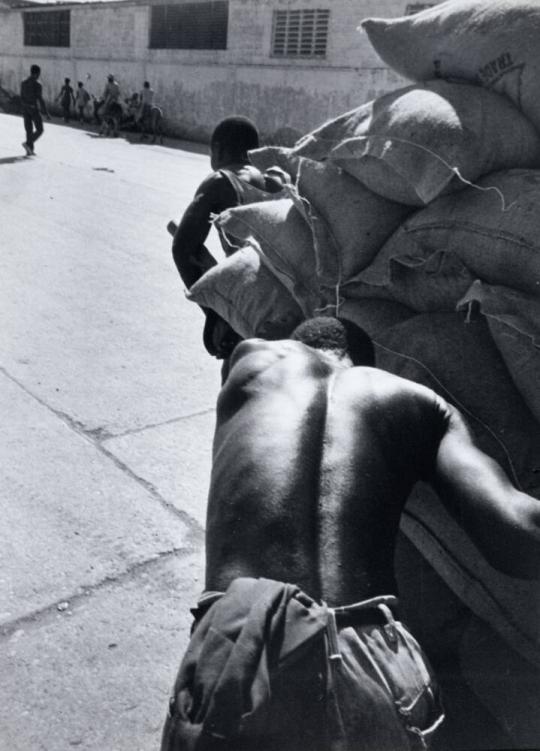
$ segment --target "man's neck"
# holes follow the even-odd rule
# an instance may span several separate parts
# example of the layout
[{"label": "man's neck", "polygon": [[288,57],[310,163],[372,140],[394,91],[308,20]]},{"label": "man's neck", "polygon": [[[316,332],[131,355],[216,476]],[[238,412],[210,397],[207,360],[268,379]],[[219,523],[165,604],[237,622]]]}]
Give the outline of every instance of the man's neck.
[{"label": "man's neck", "polygon": [[336,370],[342,370],[351,368],[353,365],[352,361],[348,355],[341,355],[334,350],[328,349],[319,349],[317,350],[326,361]]}]

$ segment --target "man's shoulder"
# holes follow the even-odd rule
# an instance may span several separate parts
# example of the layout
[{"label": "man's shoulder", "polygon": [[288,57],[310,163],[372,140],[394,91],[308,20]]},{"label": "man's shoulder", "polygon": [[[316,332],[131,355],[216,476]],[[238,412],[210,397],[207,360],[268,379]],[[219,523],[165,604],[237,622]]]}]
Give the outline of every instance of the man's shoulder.
[{"label": "man's shoulder", "polygon": [[446,401],[430,388],[424,385],[381,369],[376,367],[356,366],[345,371],[342,379],[344,386],[349,390],[356,390],[360,396],[369,394],[372,399],[386,401],[395,405],[425,407],[441,413],[450,409]]},{"label": "man's shoulder", "polygon": [[239,343],[232,354],[231,361],[231,366],[242,360],[248,358],[256,362],[258,361],[263,362],[269,358],[276,359],[280,359],[304,348],[299,343],[289,340],[270,341],[258,338],[250,338]]},{"label": "man's shoulder", "polygon": [[196,192],[196,196],[206,198],[212,203],[225,204],[223,208],[233,207],[237,205],[237,197],[233,187],[227,177],[218,170],[209,174],[202,182],[199,186]]},{"label": "man's shoulder", "polygon": [[238,383],[247,379],[250,380],[268,369],[272,365],[293,355],[300,357],[305,353],[305,348],[298,342],[287,340],[269,341],[262,339],[253,338],[240,342],[234,350],[230,360],[230,372],[233,380]]},{"label": "man's shoulder", "polygon": [[30,76],[23,80],[21,86],[30,87],[35,89],[36,90],[41,90],[41,83],[32,76]]}]

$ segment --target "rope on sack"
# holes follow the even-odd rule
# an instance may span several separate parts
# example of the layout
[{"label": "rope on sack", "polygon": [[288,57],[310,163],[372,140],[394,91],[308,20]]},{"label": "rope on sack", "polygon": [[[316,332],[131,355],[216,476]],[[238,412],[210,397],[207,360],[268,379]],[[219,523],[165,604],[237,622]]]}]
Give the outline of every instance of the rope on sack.
[{"label": "rope on sack", "polygon": [[[389,142],[396,142],[406,144],[422,150],[428,153],[437,159],[464,184],[482,192],[494,191],[500,198],[503,213],[505,213],[518,203],[517,199],[507,205],[505,197],[501,190],[495,186],[481,186],[469,180],[462,175],[458,166],[453,166],[449,163],[439,154],[425,146],[408,140],[392,136],[373,134],[369,133],[364,137],[369,138],[378,138],[387,140]],[[341,142],[334,139],[320,139],[326,141],[334,146]]]},{"label": "rope on sack", "polygon": [[424,369],[438,386],[442,389],[459,408],[464,413],[473,419],[485,429],[494,439],[499,445],[503,451],[506,457],[516,486],[519,490],[523,489],[521,485],[513,462],[509,451],[504,443],[491,428],[461,403],[455,396],[435,375],[423,362],[414,357],[391,349],[381,344],[373,338],[374,344],[381,349],[391,354],[410,360]]},{"label": "rope on sack", "polygon": [[[335,292],[335,302],[327,304],[314,310],[315,315],[321,315],[330,310],[332,315],[338,318],[341,305],[344,300],[341,296],[340,291],[342,283],[342,273],[341,258],[338,251],[337,257],[338,263],[338,279],[334,288]],[[289,195],[293,193],[303,206],[306,218],[313,234],[313,220],[312,205],[309,200],[302,196],[299,191],[299,187],[302,167],[303,158],[300,157],[295,183],[289,190]],[[330,226],[325,221],[325,226],[335,245],[336,250],[339,250],[339,244]]]},{"label": "rope on sack", "polygon": [[334,289],[335,293],[335,303],[329,303],[322,307],[314,309],[317,315],[323,315],[327,310],[336,311],[332,315],[337,318],[339,317],[340,308],[344,300],[340,293],[340,288],[342,283],[339,279]]}]

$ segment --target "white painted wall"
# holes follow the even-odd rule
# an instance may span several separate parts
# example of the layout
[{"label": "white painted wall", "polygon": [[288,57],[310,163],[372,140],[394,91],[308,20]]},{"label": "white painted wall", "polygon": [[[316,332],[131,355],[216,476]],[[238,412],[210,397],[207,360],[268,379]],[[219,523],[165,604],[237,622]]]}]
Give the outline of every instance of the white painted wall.
[{"label": "white painted wall", "polygon": [[[125,97],[140,89],[144,80],[150,80],[156,92],[156,102],[164,108],[169,132],[196,140],[207,140],[215,124],[220,118],[233,113],[245,114],[255,121],[266,139],[270,139],[285,126],[302,134],[328,119],[405,83],[387,68],[371,48],[366,36],[357,30],[360,21],[367,16],[398,16],[405,12],[407,0],[229,0],[228,50],[211,51],[177,50],[153,50],[148,48],[150,13],[149,5],[104,3],[64,6],[71,8],[71,48],[23,47],[22,10],[0,10],[0,86],[16,93],[32,62],[41,65],[45,99],[56,97],[65,76],[87,82],[92,94],[101,95],[108,71],[114,73]],[[271,57],[272,12],[276,9],[331,8],[327,56],[325,60],[284,60]]]}]

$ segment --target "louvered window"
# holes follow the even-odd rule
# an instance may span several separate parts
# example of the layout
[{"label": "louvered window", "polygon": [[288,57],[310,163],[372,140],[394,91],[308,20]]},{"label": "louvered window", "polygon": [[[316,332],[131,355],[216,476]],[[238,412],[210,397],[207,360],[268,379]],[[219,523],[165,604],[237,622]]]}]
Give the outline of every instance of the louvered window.
[{"label": "louvered window", "polygon": [[280,57],[326,57],[330,11],[326,9],[304,9],[302,10],[278,10],[273,13],[272,55]]},{"label": "louvered window", "polygon": [[23,12],[24,38],[24,46],[70,47],[70,10],[48,10],[39,12]]},{"label": "louvered window", "polygon": [[228,15],[228,2],[224,0],[218,0],[209,2],[189,2],[185,3],[151,6],[150,48],[159,49],[195,49],[204,50],[227,49]]}]

